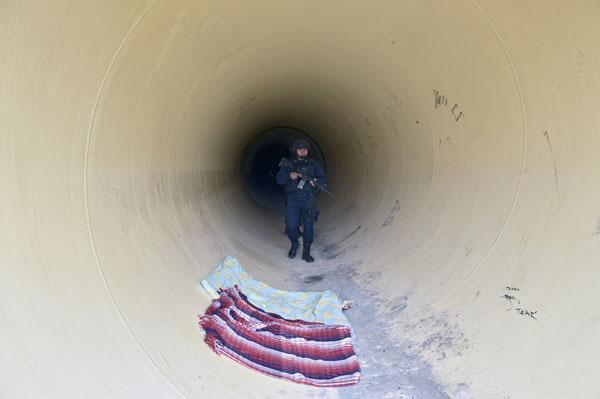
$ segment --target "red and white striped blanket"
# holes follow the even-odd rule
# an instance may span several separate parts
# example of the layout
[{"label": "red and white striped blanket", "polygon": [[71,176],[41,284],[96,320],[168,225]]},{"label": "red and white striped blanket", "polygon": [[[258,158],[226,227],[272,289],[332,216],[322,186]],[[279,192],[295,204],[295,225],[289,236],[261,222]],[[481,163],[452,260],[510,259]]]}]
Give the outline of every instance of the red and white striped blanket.
[{"label": "red and white striped blanket", "polygon": [[352,346],[351,330],[348,326],[329,325],[298,320],[286,320],[275,314],[266,312],[252,305],[237,286],[220,290],[220,298],[213,301],[204,315],[200,319],[200,324],[206,333],[205,342],[219,355],[224,355],[245,366],[265,374],[299,383],[321,387],[335,387],[356,384],[360,377],[360,367]]}]

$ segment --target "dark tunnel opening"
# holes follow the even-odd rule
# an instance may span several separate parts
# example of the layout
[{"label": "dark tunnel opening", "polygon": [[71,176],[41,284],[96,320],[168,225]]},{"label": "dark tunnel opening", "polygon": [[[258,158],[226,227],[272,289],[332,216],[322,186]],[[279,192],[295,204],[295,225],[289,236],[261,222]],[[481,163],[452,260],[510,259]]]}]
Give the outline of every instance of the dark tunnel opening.
[{"label": "dark tunnel opening", "polygon": [[285,200],[283,190],[277,183],[275,177],[279,169],[278,165],[282,158],[290,156],[290,149],[294,141],[300,138],[308,140],[311,145],[310,157],[316,160],[326,169],[326,164],[324,155],[316,140],[306,133],[297,129],[286,127],[276,127],[263,132],[254,137],[245,148],[242,158],[241,173],[243,186],[252,200],[265,209],[273,211],[280,211],[284,209]]}]

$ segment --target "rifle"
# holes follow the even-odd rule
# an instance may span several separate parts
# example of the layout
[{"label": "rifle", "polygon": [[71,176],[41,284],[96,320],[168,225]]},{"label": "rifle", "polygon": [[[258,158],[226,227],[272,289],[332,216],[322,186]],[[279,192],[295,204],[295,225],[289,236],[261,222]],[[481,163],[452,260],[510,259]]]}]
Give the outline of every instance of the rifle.
[{"label": "rifle", "polygon": [[[315,177],[308,175],[308,172],[306,168],[300,168],[302,169],[295,168],[293,164],[286,158],[282,158],[279,164],[279,167],[286,167],[291,169],[300,175],[301,179],[297,187],[299,189],[303,189],[304,185],[308,182],[315,179]],[[315,187],[317,188],[317,192],[322,191],[334,198],[334,195],[326,189],[326,185],[320,184],[317,179],[315,183]]]}]

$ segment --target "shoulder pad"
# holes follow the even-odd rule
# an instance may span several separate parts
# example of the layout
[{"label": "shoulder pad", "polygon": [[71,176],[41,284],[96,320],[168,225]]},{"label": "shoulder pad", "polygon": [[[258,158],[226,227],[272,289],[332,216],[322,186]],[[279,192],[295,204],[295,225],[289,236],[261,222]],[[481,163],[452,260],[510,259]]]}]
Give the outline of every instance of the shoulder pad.
[{"label": "shoulder pad", "polygon": [[292,165],[288,158],[282,158],[279,164],[279,167],[292,167]]}]

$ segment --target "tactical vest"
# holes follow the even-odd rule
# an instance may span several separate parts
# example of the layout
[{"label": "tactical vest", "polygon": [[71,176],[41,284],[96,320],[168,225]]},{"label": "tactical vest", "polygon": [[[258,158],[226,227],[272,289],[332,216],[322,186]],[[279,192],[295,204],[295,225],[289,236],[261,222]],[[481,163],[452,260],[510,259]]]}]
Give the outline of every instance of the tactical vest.
[{"label": "tactical vest", "polygon": [[[295,171],[302,174],[304,176],[309,176],[314,177],[316,172],[314,162],[308,158],[304,160],[299,160],[295,157],[289,159],[290,163],[294,166],[291,171]],[[284,190],[287,195],[295,191],[299,191],[310,192],[314,193],[315,189],[307,181],[301,190],[297,187],[301,180],[295,180],[289,179],[284,186]]]}]

